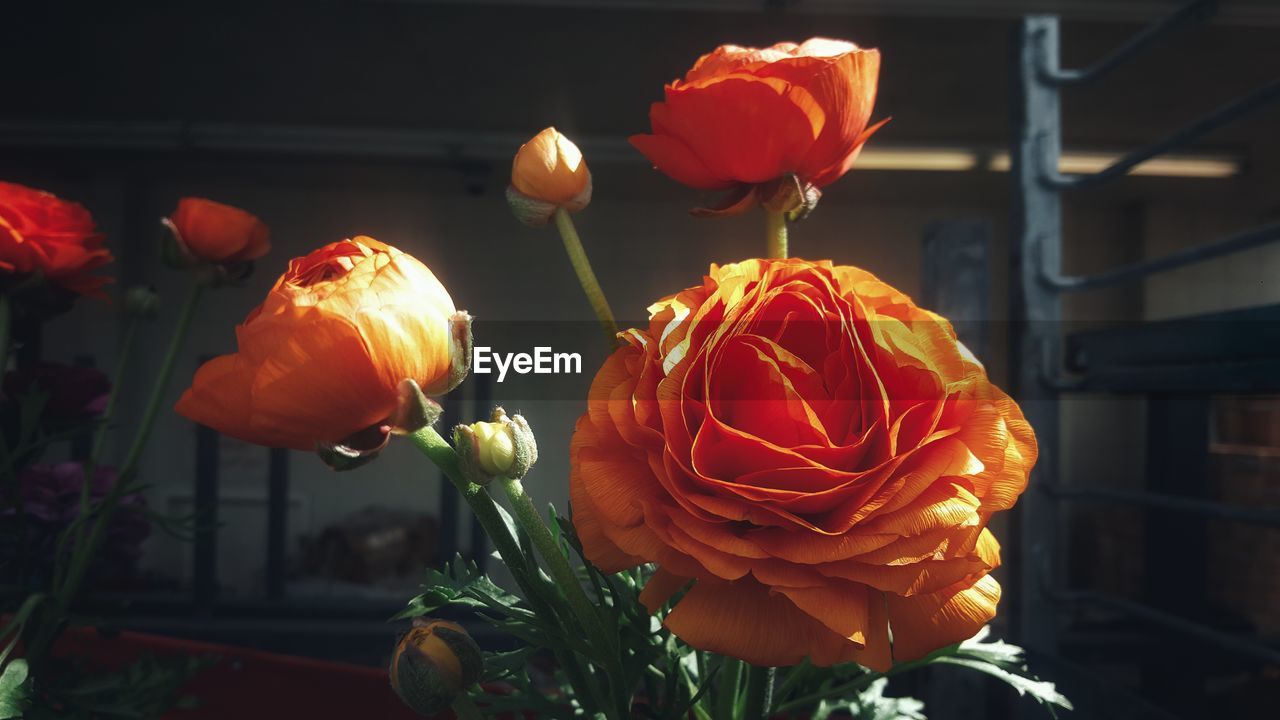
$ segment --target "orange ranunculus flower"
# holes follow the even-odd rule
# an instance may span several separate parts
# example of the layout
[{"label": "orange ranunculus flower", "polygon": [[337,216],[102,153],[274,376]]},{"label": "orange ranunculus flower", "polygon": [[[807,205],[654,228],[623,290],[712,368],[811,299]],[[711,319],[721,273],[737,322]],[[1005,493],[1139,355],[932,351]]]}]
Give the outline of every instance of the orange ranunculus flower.
[{"label": "orange ranunculus flower", "polygon": [[452,298],[428,268],[410,255],[365,236],[330,244],[292,261],[264,300],[236,330],[238,352],[205,362],[176,406],[177,413],[228,435],[263,445],[312,451],[320,444],[337,443],[364,430],[383,424],[397,408],[397,386],[405,379],[413,379],[428,393],[443,391],[450,378],[450,317],[455,311]]},{"label": "orange ranunculus flower", "polygon": [[666,626],[690,645],[767,666],[792,665],[807,657],[820,666],[852,661],[879,670],[972,636],[994,615],[1001,588],[988,573],[999,564],[999,545],[985,526],[992,513],[1011,507],[1024,488],[1038,451],[1033,433],[1014,402],[989,382],[982,366],[959,344],[949,323],[860,268],[794,259],[748,261],[711,269],[702,284],[651,305],[649,328],[624,332],[626,342],[597,373],[571,445],[571,498],[574,523],[590,560],[609,573],[652,561],[660,567],[640,597],[654,611],[692,581],[666,618]]},{"label": "orange ranunculus flower", "polygon": [[95,223],[89,212],[80,204],[60,199],[52,194],[13,183],[0,182],[0,272],[16,275],[29,275],[39,272],[54,284],[78,294],[101,295],[101,287],[110,282],[110,278],[92,275],[92,271],[111,262],[114,258],[104,246],[105,236],[96,230]]},{"label": "orange ranunculus flower", "polygon": [[725,45],[701,57],[683,78],[665,87],[665,101],[652,104],[650,115],[652,134],[631,136],[630,141],[661,171],[681,183],[700,189],[722,189],[761,186],[793,173],[804,187],[822,188],[848,172],[865,141],[880,126],[867,127],[876,96],[880,52],[835,39],[813,38],[801,44],[781,43],[762,49]]},{"label": "orange ranunculus flower", "polygon": [[211,263],[230,264],[252,261],[266,255],[271,248],[269,228],[255,216],[239,208],[203,198],[185,197],[180,199],[177,207],[169,219],[185,251],[198,260]]}]

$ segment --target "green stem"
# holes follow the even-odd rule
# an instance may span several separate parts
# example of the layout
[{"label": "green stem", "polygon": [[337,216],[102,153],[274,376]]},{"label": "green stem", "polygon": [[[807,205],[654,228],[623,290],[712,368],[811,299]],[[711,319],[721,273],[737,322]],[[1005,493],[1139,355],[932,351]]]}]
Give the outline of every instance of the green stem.
[{"label": "green stem", "polygon": [[[136,316],[130,316],[122,342],[113,377],[108,401],[93,437],[89,456],[83,467],[83,481],[79,502],[79,514],[76,531],[76,545],[83,544],[85,535],[85,524],[91,509],[91,490],[107,432],[113,418],[120,393],[124,375],[135,339],[138,322]],[[64,543],[67,538],[63,537],[58,545],[54,560],[53,589],[56,592],[62,581],[62,560]]]},{"label": "green stem", "polygon": [[616,347],[618,343],[617,337],[619,330],[612,311],[595,275],[569,213],[564,208],[557,208],[554,215],[556,224],[573,267],[611,347]]},{"label": "green stem", "polygon": [[0,293],[0,376],[8,370],[8,359],[11,341],[12,323],[12,313],[11,304],[8,292]]},{"label": "green stem", "polygon": [[527,533],[545,562],[552,577],[565,594],[576,617],[587,626],[587,630],[601,651],[612,647],[615,643],[606,633],[597,609],[591,602],[578,579],[577,573],[572,568],[519,480],[511,478],[499,478],[498,480],[511,503],[517,523]]},{"label": "green stem", "polygon": [[788,257],[788,232],[784,213],[780,211],[775,211],[765,208],[764,210],[766,222],[766,239],[767,257],[775,259],[784,259]]},{"label": "green stem", "polygon": [[583,626],[594,647],[613,664],[608,674],[611,678],[620,717],[627,717],[630,707],[630,699],[626,690],[620,686],[621,667],[617,665],[618,653],[614,636],[607,632],[596,607],[587,596],[575,572],[519,480],[512,478],[497,478],[512,505],[516,521],[543,558],[555,583],[565,594],[573,615]]},{"label": "green stem", "polygon": [[734,720],[737,716],[736,709],[744,663],[738,659],[725,656],[723,662],[723,668],[720,673],[719,685],[717,689],[717,707],[714,717],[718,720]]},{"label": "green stem", "polygon": [[769,717],[776,671],[775,667],[765,667],[751,666],[748,676],[744,712],[743,716],[744,720],[762,720]]},{"label": "green stem", "polygon": [[452,708],[457,720],[484,720],[484,715],[467,693],[463,692],[458,695],[453,704]]},{"label": "green stem", "polygon": [[[446,440],[430,425],[408,436],[414,445],[445,474],[462,496],[492,541],[501,558],[535,613],[552,621],[556,616],[542,599],[534,580],[538,579],[530,574],[531,561],[520,548],[489,494],[484,488],[466,479],[460,470],[456,453]],[[578,679],[576,684],[584,688],[588,697],[584,699],[603,707],[598,690],[589,679],[572,652],[561,652],[556,650],[555,654],[569,675]]]},{"label": "green stem", "polygon": [[[149,401],[127,457],[118,473],[116,482],[104,498],[96,513],[96,519],[87,537],[75,544],[65,577],[55,593],[51,621],[45,621],[29,647],[29,657],[33,658],[33,664],[42,660],[60,631],[62,622],[78,594],[85,577],[102,542],[114,512],[126,493],[156,418],[176,362],[177,357],[187,334],[196,308],[203,293],[204,283],[193,282],[153,386]],[[92,478],[86,475],[85,484],[92,482]]]},{"label": "green stem", "polygon": [[491,498],[484,488],[466,479],[459,468],[456,453],[444,438],[431,426],[427,426],[408,436],[414,445],[436,465],[455,486],[493,542],[501,558],[526,596],[535,597],[535,587],[527,571],[527,560]]},{"label": "green stem", "polygon": [[174,332],[153,386],[152,392],[132,444],[120,469],[118,485],[124,485],[129,481],[134,473],[166,394],[168,383],[176,363],[177,357],[190,327],[195,311],[203,294],[205,284],[193,280],[179,317],[178,324]]},{"label": "green stem", "polygon": [[109,426],[113,418],[120,394],[119,389],[123,383],[123,378],[134,343],[139,320],[136,315],[130,315],[123,339],[121,343],[108,401],[100,420],[100,424],[95,433],[88,461],[95,464],[101,456],[101,452]]}]

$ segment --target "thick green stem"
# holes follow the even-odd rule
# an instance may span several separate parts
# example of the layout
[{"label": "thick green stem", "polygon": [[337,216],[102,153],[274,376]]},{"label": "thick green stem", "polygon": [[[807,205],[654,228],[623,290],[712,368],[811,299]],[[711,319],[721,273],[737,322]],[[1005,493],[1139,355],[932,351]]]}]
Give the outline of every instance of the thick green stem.
[{"label": "thick green stem", "polygon": [[617,665],[618,653],[615,637],[607,631],[596,607],[587,596],[575,572],[519,480],[511,478],[498,478],[512,506],[516,521],[527,535],[546,563],[550,574],[567,599],[574,617],[582,624],[593,645],[613,664],[609,669],[620,717],[626,717],[630,711],[630,699],[625,688],[620,687],[616,681],[621,678],[621,667]]},{"label": "thick green stem", "polygon": [[773,691],[776,669],[772,667],[762,667],[752,666],[749,670],[743,716],[744,720],[762,720],[769,716],[772,703]]},{"label": "thick green stem", "polygon": [[739,694],[741,678],[744,663],[737,658],[724,657],[717,690],[717,705],[714,717],[718,720],[734,720],[737,716],[737,702]]},{"label": "thick green stem", "polygon": [[517,523],[528,535],[544,560],[553,579],[565,594],[575,615],[586,627],[587,632],[600,650],[605,651],[614,647],[614,640],[605,630],[597,609],[587,596],[575,572],[562,552],[544,521],[518,479],[498,478],[511,503]]},{"label": "thick green stem", "polygon": [[193,281],[186,299],[181,310],[177,325],[155,380],[150,397],[132,444],[119,472],[119,485],[126,485],[137,470],[137,466],[161,406],[164,402],[169,380],[175,367],[177,358],[189,329],[196,309],[203,294],[205,286],[201,282]]},{"label": "thick green stem", "polygon": [[767,257],[775,259],[783,259],[788,257],[788,233],[785,216],[781,211],[775,211],[765,208]]},{"label": "thick green stem", "polygon": [[612,311],[595,275],[569,213],[562,208],[557,208],[554,215],[556,224],[573,267],[611,347],[617,347],[618,327]]},{"label": "thick green stem", "polygon": [[[465,479],[459,467],[456,452],[433,427],[427,426],[408,436],[414,445],[446,475],[465,500],[492,541],[500,556],[535,613],[550,620],[556,617],[539,594],[535,576],[531,576],[532,559],[527,557],[510,531],[488,492],[482,487]],[[569,675],[577,680],[574,684],[585,690],[587,697],[581,699],[605,707],[597,689],[573,654],[556,651],[556,655]]]}]

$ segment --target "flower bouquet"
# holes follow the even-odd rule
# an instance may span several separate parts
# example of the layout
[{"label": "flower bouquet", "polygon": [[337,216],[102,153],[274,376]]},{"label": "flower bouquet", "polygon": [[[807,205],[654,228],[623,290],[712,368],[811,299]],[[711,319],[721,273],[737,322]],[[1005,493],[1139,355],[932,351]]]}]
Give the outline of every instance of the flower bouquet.
[{"label": "flower bouquet", "polygon": [[[956,665],[996,676],[1053,711],[1069,702],[1029,672],[1018,648],[988,637],[1001,589],[990,573],[999,565],[999,544],[987,527],[991,515],[1014,505],[1036,460],[1036,437],[1014,401],[994,385],[947,321],[857,266],[789,257],[788,226],[815,209],[823,188],[849,171],[871,133],[880,54],[839,40],[813,39],[761,49],[725,46],[705,55],[650,109],[652,131],[630,139],[658,170],[687,186],[723,195],[691,211],[704,218],[762,210],[766,256],[718,265],[649,306],[646,326],[619,329],[572,220],[592,200],[592,178],[580,149],[551,127],[516,152],[507,200],[518,221],[534,227],[554,224],[612,351],[593,380],[570,446],[569,506],[565,515],[539,506],[522,483],[540,455],[533,420],[495,408],[489,420],[442,431],[435,398],[465,382],[471,362],[472,320],[425,264],[368,236],[334,242],[291,262],[264,300],[236,330],[238,350],[202,365],[176,407],[178,414],[248,442],[315,452],[337,471],[371,462],[396,436],[412,444],[452,482],[491,541],[514,584],[502,587],[461,557],[428,572],[422,590],[396,619],[413,621],[395,645],[389,669],[392,688],[419,713],[479,717],[758,719],[768,717],[920,718],[921,702],[885,694],[889,677],[934,664]],[[232,277],[245,256],[217,256],[189,238],[175,215],[169,247],[198,258],[208,277]],[[512,650],[485,651],[448,614],[468,613],[512,639]]]},{"label": "flower bouquet", "polygon": [[[67,627],[103,612],[87,590],[129,589],[143,542],[155,527],[183,538],[189,535],[197,518],[172,518],[149,509],[137,471],[151,431],[160,415],[176,360],[205,289],[237,283],[270,248],[268,228],[244,210],[199,198],[182,198],[172,215],[162,221],[164,258],[188,275],[189,292],[141,416],[132,423],[119,423],[117,403],[126,366],[148,320],[160,313],[160,300],[149,287],[130,287],[111,304],[126,314],[125,329],[117,354],[114,381],[93,368],[46,362],[40,356],[44,326],[75,307],[80,297],[108,302],[111,279],[97,272],[114,260],[91,214],[79,204],[33,188],[0,181],[0,371],[4,371],[0,407],[0,469],[3,503],[0,507],[0,575],[5,616],[0,635],[0,717],[151,717],[174,704],[191,675],[206,665],[208,658],[139,658],[109,667],[88,668],[82,657],[54,652]],[[109,461],[109,432],[130,430],[127,450],[119,464]]]}]

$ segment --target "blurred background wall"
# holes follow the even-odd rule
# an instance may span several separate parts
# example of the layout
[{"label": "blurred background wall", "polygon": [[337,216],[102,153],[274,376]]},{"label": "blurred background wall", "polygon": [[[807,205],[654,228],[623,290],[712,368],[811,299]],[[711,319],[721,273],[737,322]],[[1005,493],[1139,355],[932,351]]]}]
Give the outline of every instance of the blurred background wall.
[{"label": "blurred background wall", "polygon": [[[290,258],[342,237],[365,233],[402,248],[430,264],[461,306],[487,322],[581,321],[581,351],[585,373],[545,391],[526,379],[493,386],[492,397],[531,418],[544,452],[531,480],[539,496],[565,507],[568,438],[603,350],[588,326],[592,318],[554,233],[523,228],[510,217],[503,199],[511,155],[522,141],[549,124],[578,141],[594,174],[595,198],[577,222],[618,316],[638,323],[652,300],[698,282],[708,265],[763,253],[759,216],[699,221],[685,211],[704,199],[650,169],[624,138],[647,129],[647,106],[702,53],[721,43],[758,45],[822,34],[879,48],[884,56],[876,116],[894,119],[871,140],[865,163],[827,190],[815,214],[792,228],[793,255],[860,265],[916,297],[922,293],[922,238],[936,221],[974,220],[989,230],[990,317],[990,342],[983,357],[997,381],[1005,384],[1010,178],[999,168],[1008,150],[1012,30],[1024,11],[1062,13],[1064,67],[1087,65],[1174,4],[1166,2],[804,2],[427,2],[365,1],[304,3],[32,4],[5,9],[7,35],[0,47],[0,177],[55,191],[90,207],[111,239],[120,284],[154,283],[170,306],[148,332],[152,341],[126,381],[136,391],[154,371],[185,279],[160,267],[155,255],[155,221],[186,195],[202,195],[249,209],[272,226],[275,248],[243,289],[219,290],[203,305],[173,388],[174,399],[202,356],[233,350],[233,326],[256,304]],[[1280,217],[1280,115],[1273,109],[1217,132],[1191,154],[1231,162],[1227,177],[1137,176],[1070,196],[1066,211],[1065,271],[1085,272],[1164,253],[1268,222]],[[1217,20],[1187,41],[1178,35],[1079,94],[1068,94],[1064,110],[1067,152],[1112,153],[1152,141],[1280,74],[1280,8],[1271,2],[1224,2]],[[1157,277],[1141,285],[1072,297],[1067,317],[1082,324],[1154,319],[1280,301],[1280,249],[1272,246]],[[290,549],[369,504],[435,514],[439,480],[402,442],[367,468],[335,475],[314,458],[295,453],[290,466]],[[1139,489],[1143,471],[1142,400],[1087,396],[1064,402],[1062,476],[1066,481]],[[266,451],[222,439],[220,574],[224,594],[250,596],[262,590]],[[1089,546],[1076,572],[1091,582],[1125,588],[1140,571],[1124,552],[1140,539],[1140,518],[1121,510],[1067,519]],[[159,425],[143,469],[158,508],[190,508],[196,429],[175,415]],[[121,332],[116,306],[86,303],[51,326],[45,356],[63,362],[86,353],[108,368]],[[180,585],[190,577],[190,548],[157,534],[144,561],[148,571]],[[480,340],[508,352],[529,349],[514,333]],[[949,169],[903,169],[903,164],[943,164],[957,153],[968,159]],[[135,417],[143,401],[136,392],[124,395],[123,417]]]}]

